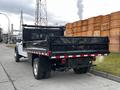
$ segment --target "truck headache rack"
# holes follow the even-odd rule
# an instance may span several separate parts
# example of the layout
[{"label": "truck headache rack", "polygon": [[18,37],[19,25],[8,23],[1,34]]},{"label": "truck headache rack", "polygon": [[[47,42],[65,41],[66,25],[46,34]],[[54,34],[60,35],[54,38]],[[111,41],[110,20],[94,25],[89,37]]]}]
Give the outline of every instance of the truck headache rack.
[{"label": "truck headache rack", "polygon": [[23,41],[30,41],[41,40],[45,40],[47,37],[52,36],[63,36],[64,34],[64,29],[66,29],[62,26],[42,26],[28,25],[23,25]]}]

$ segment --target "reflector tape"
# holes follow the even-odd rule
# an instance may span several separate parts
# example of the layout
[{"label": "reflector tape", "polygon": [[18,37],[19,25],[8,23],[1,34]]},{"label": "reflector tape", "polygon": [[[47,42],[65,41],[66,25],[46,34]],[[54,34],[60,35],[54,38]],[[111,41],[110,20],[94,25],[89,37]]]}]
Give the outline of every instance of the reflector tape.
[{"label": "reflector tape", "polygon": [[105,56],[109,54],[82,54],[80,55],[74,55],[62,56],[52,56],[51,59],[64,59],[65,57],[69,58],[73,58],[84,57],[93,56],[91,57],[100,56]]},{"label": "reflector tape", "polygon": [[74,56],[72,55],[67,56],[70,58],[71,58]]},{"label": "reflector tape", "polygon": [[80,57],[80,55],[76,55],[76,57]]},{"label": "reflector tape", "polygon": [[48,54],[47,53],[43,53],[43,55],[48,56]]},{"label": "reflector tape", "polygon": [[31,53],[41,55],[48,56],[48,53],[41,52],[35,51],[28,51],[26,52]]},{"label": "reflector tape", "polygon": [[82,56],[86,57],[89,55],[86,54]]},{"label": "reflector tape", "polygon": [[89,55],[94,57],[96,55],[94,54]]},{"label": "reflector tape", "polygon": [[54,56],[50,57],[53,59],[56,59],[56,57]]},{"label": "reflector tape", "polygon": [[104,56],[108,56],[108,54],[104,54]]},{"label": "reflector tape", "polygon": [[97,56],[102,56],[102,54],[98,54]]},{"label": "reflector tape", "polygon": [[[51,56],[51,59],[60,59],[73,58],[85,57],[89,57],[89,56],[93,57],[98,56],[107,56],[109,54],[105,53],[107,54],[87,54],[73,55],[68,55],[66,54],[61,56],[57,55],[55,56]],[[40,55],[49,56],[49,53],[42,52],[38,51],[29,51],[31,50],[27,51],[27,52]]]},{"label": "reflector tape", "polygon": [[65,58],[65,56],[60,56],[60,58]]}]

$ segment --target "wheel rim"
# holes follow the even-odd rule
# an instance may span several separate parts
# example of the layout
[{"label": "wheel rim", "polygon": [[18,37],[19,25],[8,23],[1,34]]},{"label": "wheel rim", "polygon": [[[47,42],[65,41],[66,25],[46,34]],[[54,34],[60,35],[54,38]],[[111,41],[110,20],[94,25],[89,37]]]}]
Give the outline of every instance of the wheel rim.
[{"label": "wheel rim", "polygon": [[14,55],[16,58],[16,51]]},{"label": "wheel rim", "polygon": [[33,64],[34,69],[34,73],[36,77],[38,73],[38,66],[37,61],[34,61],[34,66]]},{"label": "wheel rim", "polygon": [[16,51],[14,54],[15,59],[17,56]]}]

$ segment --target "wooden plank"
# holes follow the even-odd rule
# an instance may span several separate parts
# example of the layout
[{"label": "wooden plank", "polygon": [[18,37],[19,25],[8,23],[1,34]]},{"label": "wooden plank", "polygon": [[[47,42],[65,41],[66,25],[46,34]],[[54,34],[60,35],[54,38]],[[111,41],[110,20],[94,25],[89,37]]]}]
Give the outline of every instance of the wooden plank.
[{"label": "wooden plank", "polygon": [[105,31],[101,31],[101,36],[110,36],[110,31],[108,30],[103,30]]},{"label": "wooden plank", "polygon": [[111,20],[120,20],[120,11],[112,13],[111,14]]},{"label": "wooden plank", "polygon": [[88,26],[90,24],[94,24],[95,22],[95,17],[91,17],[93,18],[89,18],[88,21]]},{"label": "wooden plank", "polygon": [[93,36],[100,36],[100,30],[96,30],[93,32]]},{"label": "wooden plank", "polygon": [[81,31],[80,33],[74,33],[74,36],[78,37],[76,36],[81,36],[82,35]]},{"label": "wooden plank", "polygon": [[106,22],[108,23],[102,23],[101,26],[101,31],[108,30],[110,29],[110,22]]},{"label": "wooden plank", "polygon": [[81,20],[77,22],[77,27],[81,27],[82,25],[82,20]]},{"label": "wooden plank", "polygon": [[111,15],[109,13],[108,15],[104,15],[102,18],[102,23],[106,23],[110,22],[111,18]]},{"label": "wooden plank", "polygon": [[120,28],[112,28],[114,29],[110,29],[110,36],[120,36]]},{"label": "wooden plank", "polygon": [[98,24],[94,24],[94,30],[101,30],[101,23],[96,23]]},{"label": "wooden plank", "polygon": [[86,25],[87,26],[82,26],[82,31],[87,31],[88,30],[88,26]]},{"label": "wooden plank", "polygon": [[88,19],[84,19],[86,20],[82,20],[82,26],[84,26],[88,25]]},{"label": "wooden plank", "polygon": [[110,28],[120,28],[120,20],[112,20],[110,24]]},{"label": "wooden plank", "polygon": [[93,36],[93,30],[89,30],[88,32],[87,30],[87,36]]},{"label": "wooden plank", "polygon": [[94,24],[89,24],[88,27],[88,31],[93,31],[94,29]]},{"label": "wooden plank", "polygon": [[85,31],[83,32],[82,32],[81,36],[87,36],[87,32]]},{"label": "wooden plank", "polygon": [[95,23],[101,23],[102,19],[103,16],[101,15],[96,17],[95,18]]},{"label": "wooden plank", "polygon": [[120,44],[120,36],[111,36],[109,37],[110,43],[111,44]]},{"label": "wooden plank", "polygon": [[76,27],[74,28],[73,29],[73,33],[79,33],[83,30],[82,29],[81,27]]}]

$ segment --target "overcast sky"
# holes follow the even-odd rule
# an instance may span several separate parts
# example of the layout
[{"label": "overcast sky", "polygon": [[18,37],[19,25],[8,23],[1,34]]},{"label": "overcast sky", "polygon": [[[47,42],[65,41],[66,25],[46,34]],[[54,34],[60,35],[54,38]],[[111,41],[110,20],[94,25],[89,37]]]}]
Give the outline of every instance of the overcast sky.
[{"label": "overcast sky", "polygon": [[[8,15],[10,19],[10,22],[14,24],[14,28],[17,29],[19,29],[20,15],[20,11],[23,10],[24,14],[24,23],[29,24],[34,24],[35,10],[35,1],[37,0],[0,0],[0,13],[4,13]],[[79,16],[77,15],[78,11],[77,4],[77,0],[47,0],[47,4],[48,18],[49,23],[55,24],[56,23],[61,24],[69,22],[73,22],[79,20]],[[99,15],[103,14],[101,15],[112,13],[110,12],[120,11],[120,0],[83,0],[83,6],[84,4],[83,13],[83,19],[84,19],[95,16]],[[0,25],[3,29],[4,27],[4,32],[7,32],[7,28],[8,24],[7,18],[4,15],[0,14]]]}]

